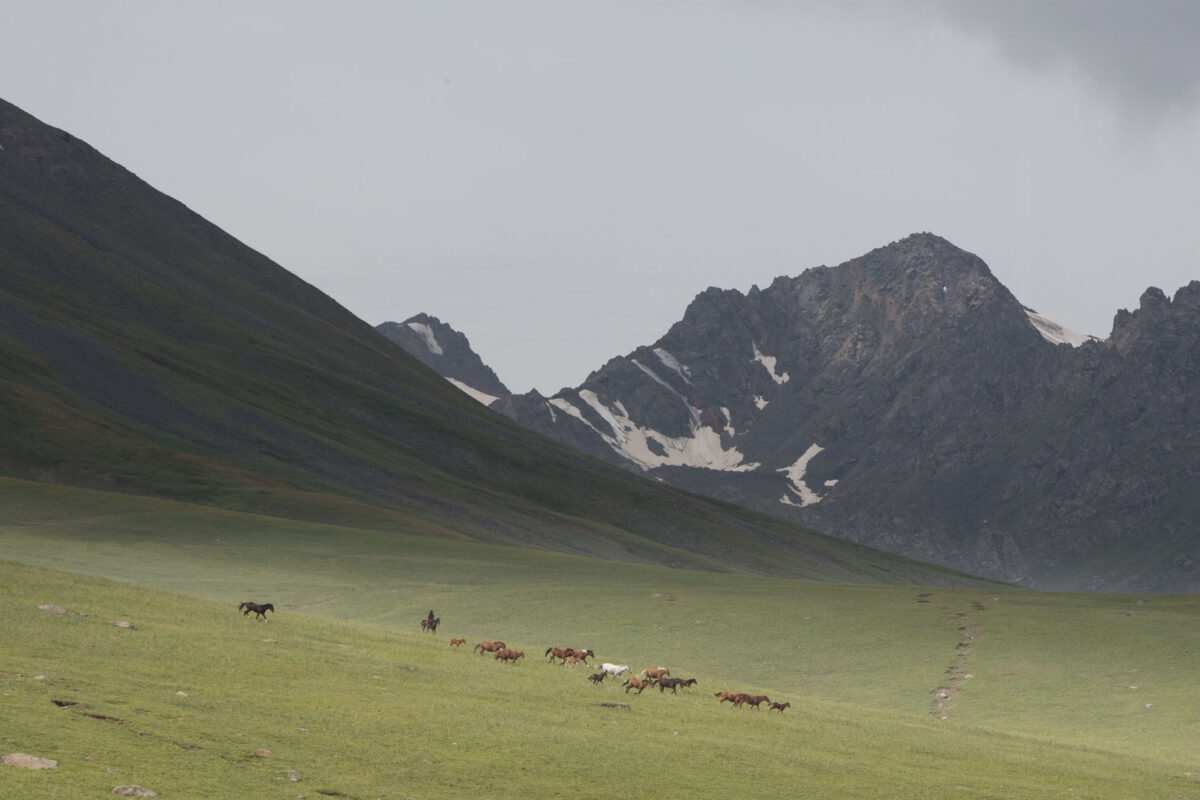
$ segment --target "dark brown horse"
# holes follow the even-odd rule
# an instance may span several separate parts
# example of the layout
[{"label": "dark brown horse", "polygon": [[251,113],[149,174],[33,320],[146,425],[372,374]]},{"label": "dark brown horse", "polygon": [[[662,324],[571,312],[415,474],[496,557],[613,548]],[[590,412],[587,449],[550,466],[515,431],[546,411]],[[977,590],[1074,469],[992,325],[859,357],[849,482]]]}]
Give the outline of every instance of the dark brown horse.
[{"label": "dark brown horse", "polygon": [[782,714],[785,709],[790,707],[790,702],[779,703],[777,702],[771,702],[768,710],[777,710]]},{"label": "dark brown horse", "polygon": [[506,644],[502,641],[496,641],[494,642],[485,640],[478,643],[472,650],[478,650],[481,656],[487,653],[495,653],[506,648]]},{"label": "dark brown horse", "polygon": [[247,601],[239,604],[239,610],[244,609],[243,615],[247,616],[253,611],[256,616],[256,620],[260,618],[266,622],[265,612],[269,611],[274,612],[274,607],[272,603],[260,604]]},{"label": "dark brown horse", "polygon": [[565,660],[566,657],[571,654],[569,648],[565,649],[554,647],[550,647],[545,651],[545,655],[549,656],[549,660],[552,664],[557,659]]},{"label": "dark brown horse", "polygon": [[423,631],[427,631],[431,633],[435,633],[437,628],[440,623],[440,618],[425,618],[421,620],[421,627]]},{"label": "dark brown horse", "polygon": [[677,687],[688,687],[695,684],[696,679],[687,679],[667,677],[658,678],[658,685],[660,689],[660,693],[664,692],[666,688],[671,688],[674,695],[677,694]]},{"label": "dark brown horse", "polygon": [[589,674],[588,679],[597,685],[600,685],[606,677],[608,673],[603,671],[599,673]]}]

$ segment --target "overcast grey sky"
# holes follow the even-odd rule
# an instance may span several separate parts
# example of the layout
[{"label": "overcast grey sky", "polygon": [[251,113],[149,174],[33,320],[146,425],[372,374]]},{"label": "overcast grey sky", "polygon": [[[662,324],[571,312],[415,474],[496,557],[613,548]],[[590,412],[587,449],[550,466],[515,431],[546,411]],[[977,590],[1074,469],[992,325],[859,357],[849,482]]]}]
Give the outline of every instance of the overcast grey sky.
[{"label": "overcast grey sky", "polygon": [[932,231],[981,256],[1021,302],[1079,332],[1107,336],[1116,310],[1134,307],[1147,285],[1172,292],[1200,274],[1200,3],[1187,0],[962,1],[522,2],[206,2],[197,4],[83,1],[10,4],[0,25],[0,95],[50,124],[64,128],[324,291],[372,325],[425,311],[460,329],[514,392],[575,385],[607,359],[658,339],[708,285],[745,290],[820,264],[836,264],[916,231]]}]

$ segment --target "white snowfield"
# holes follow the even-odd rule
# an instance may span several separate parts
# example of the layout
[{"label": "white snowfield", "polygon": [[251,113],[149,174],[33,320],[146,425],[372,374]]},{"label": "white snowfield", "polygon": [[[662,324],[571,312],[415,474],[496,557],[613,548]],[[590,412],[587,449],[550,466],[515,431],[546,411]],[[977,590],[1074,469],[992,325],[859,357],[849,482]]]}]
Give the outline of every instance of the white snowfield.
[{"label": "white snowfield", "polygon": [[[688,466],[730,471],[749,471],[758,467],[759,463],[747,463],[737,448],[726,448],[721,440],[722,435],[712,428],[701,423],[701,412],[647,364],[631,358],[632,363],[648,377],[667,390],[686,408],[689,420],[690,435],[675,437],[642,426],[633,420],[622,403],[607,404],[591,390],[579,390],[579,397],[605,424],[600,428],[585,417],[583,411],[565,397],[550,398],[551,414],[556,408],[574,417],[588,426],[617,452],[645,470],[663,466]],[[677,374],[690,385],[688,369],[663,348],[656,348],[654,352],[664,366]],[[721,408],[727,423],[731,422],[730,411]],[[651,449],[651,440],[659,447]]]},{"label": "white snowfield", "polygon": [[[825,449],[814,442],[798,460],[788,467],[782,468],[776,471],[786,473],[790,485],[781,498],[780,502],[789,505],[800,507],[806,507],[820,502],[822,498],[808,486],[804,479],[808,464],[816,456]],[[826,487],[833,485],[837,481],[826,481]],[[792,499],[793,493],[799,502]]]},{"label": "white snowfield", "polygon": [[753,349],[754,355],[753,360],[763,365],[776,383],[781,384],[786,383],[789,379],[789,374],[785,372],[776,374],[776,365],[777,359],[773,356],[768,356],[759,351],[757,344],[753,343]]},{"label": "white snowfield", "polygon": [[426,324],[414,321],[406,323],[412,330],[422,336],[429,350],[436,355],[443,355],[443,349],[437,341],[432,329]]},{"label": "white snowfield", "polygon": [[489,406],[499,398],[476,389],[454,378],[446,378],[449,382],[468,395],[485,406]]},{"label": "white snowfield", "polygon": [[1038,332],[1048,341],[1055,344],[1068,344],[1077,348],[1087,341],[1099,341],[1098,337],[1077,333],[1066,328],[1059,323],[1030,309],[1024,309],[1029,321]]}]

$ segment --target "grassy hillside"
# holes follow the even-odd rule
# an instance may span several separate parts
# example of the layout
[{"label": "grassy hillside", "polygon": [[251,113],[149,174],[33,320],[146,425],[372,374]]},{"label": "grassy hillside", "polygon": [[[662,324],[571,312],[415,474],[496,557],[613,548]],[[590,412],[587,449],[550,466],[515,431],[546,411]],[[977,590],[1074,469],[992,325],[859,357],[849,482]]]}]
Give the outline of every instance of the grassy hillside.
[{"label": "grassy hillside", "polygon": [[[1034,731],[934,718],[918,708],[881,707],[853,688],[867,676],[847,660],[839,692],[780,677],[768,684],[705,672],[704,661],[674,668],[700,679],[690,694],[626,694],[615,684],[593,687],[583,672],[541,662],[546,636],[507,639],[530,656],[511,667],[447,645],[448,635],[428,636],[407,627],[318,617],[283,609],[266,624],[243,618],[232,604],[3,562],[0,685],[4,719],[0,749],[57,759],[57,769],[37,771],[0,766],[5,793],[32,799],[107,795],[114,786],[139,783],[167,798],[574,796],[889,798],[1033,797],[1142,798],[1193,797],[1200,793],[1193,748],[1153,748],[1171,733],[1152,723],[1139,730],[1140,746],[1080,744]],[[793,704],[783,715],[719,705],[713,687],[762,692]],[[612,622],[600,626],[637,666],[639,636]],[[881,638],[910,634],[911,622],[894,619],[851,624]],[[478,623],[446,605],[448,634],[482,623],[495,631],[525,614]],[[856,604],[838,611],[844,620],[870,611],[873,603],[856,592]],[[810,650],[836,646],[837,638],[808,632]],[[558,600],[570,617],[580,613],[582,602],[567,595]],[[719,656],[730,669],[747,660],[729,647]],[[37,609],[48,602],[86,616],[62,616]],[[1092,683],[1092,664],[1082,664],[1077,680]],[[537,596],[539,588],[509,586],[506,592]],[[599,702],[629,702],[629,710],[599,707]],[[132,621],[137,630],[114,627],[113,620]],[[905,673],[910,665],[896,662],[887,671]],[[1042,700],[1051,694],[1043,687],[1029,687]]]},{"label": "grassy hillside", "polygon": [[[384,640],[424,642],[416,623],[432,607],[444,619],[434,652],[452,635],[477,640],[501,638],[529,653],[531,668],[548,646],[591,646],[601,659],[642,667],[667,664],[677,674],[701,679],[692,701],[705,704],[714,690],[755,688],[791,703],[807,726],[818,708],[831,724],[916,726],[938,738],[942,729],[978,736],[1009,758],[1017,741],[1035,751],[1044,743],[1074,751],[1152,762],[1163,777],[1197,771],[1197,655],[1187,634],[1200,617],[1200,603],[1194,597],[1055,595],[985,585],[969,588],[870,586],[774,579],[624,564],[530,549],[301,523],[117,495],[35,487],[58,495],[58,503],[1,502],[0,557],[90,576],[109,576],[215,603],[206,614],[242,621],[234,609],[241,600],[273,601],[279,611],[271,625],[298,622],[349,632],[365,625]],[[43,592],[34,603],[87,603],[97,581],[77,576],[78,591],[65,599],[57,592]],[[560,670],[538,673],[538,680],[559,681]],[[461,691],[443,698],[448,707],[461,702]],[[130,616],[135,605],[103,613]],[[956,751],[937,750],[935,758],[957,758]],[[567,680],[590,689],[580,672]]]},{"label": "grassy hillside", "polygon": [[480,541],[504,542],[636,562],[807,577],[823,572],[833,580],[960,581],[961,576],[840,544],[779,520],[673,490],[582,456],[486,410],[321,293],[80,142],[0,100],[0,476],[151,496],[294,519]]}]

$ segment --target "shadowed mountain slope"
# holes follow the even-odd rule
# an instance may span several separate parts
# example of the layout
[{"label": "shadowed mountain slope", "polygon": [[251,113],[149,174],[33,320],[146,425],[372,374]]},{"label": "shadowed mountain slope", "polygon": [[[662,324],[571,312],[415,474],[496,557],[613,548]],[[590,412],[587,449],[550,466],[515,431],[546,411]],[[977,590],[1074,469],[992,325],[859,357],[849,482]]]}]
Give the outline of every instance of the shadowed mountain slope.
[{"label": "shadowed mountain slope", "polygon": [[530,545],[625,560],[851,581],[945,582],[971,579],[813,533],[798,526],[660,485],[580,455],[485,409],[320,292],[72,137],[0,101],[0,474],[13,478],[148,495],[278,516],[448,537]]}]

